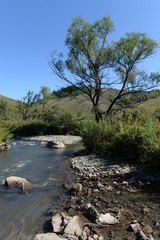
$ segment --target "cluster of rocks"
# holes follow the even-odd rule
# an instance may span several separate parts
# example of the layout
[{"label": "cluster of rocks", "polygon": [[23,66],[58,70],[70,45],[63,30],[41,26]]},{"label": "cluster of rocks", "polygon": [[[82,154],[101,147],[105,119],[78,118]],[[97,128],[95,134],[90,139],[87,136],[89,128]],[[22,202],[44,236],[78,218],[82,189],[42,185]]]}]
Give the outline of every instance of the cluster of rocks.
[{"label": "cluster of rocks", "polygon": [[0,143],[0,151],[10,150],[8,149],[10,149],[10,145],[4,142]]},{"label": "cluster of rocks", "polygon": [[[94,156],[79,156],[70,159],[71,165],[77,176],[77,183],[74,183],[70,191],[71,194],[70,205],[68,209],[68,213],[73,215],[81,212],[85,217],[91,221],[92,231],[95,231],[106,239],[112,240],[121,239],[129,240],[136,239],[147,240],[160,239],[160,217],[159,205],[152,200],[148,198],[148,191],[155,188],[155,182],[152,182],[153,177],[147,175],[147,174],[137,170],[133,167],[126,165],[109,164],[106,160],[101,159]],[[160,187],[160,183],[156,181],[156,186]],[[140,227],[135,230],[134,225]]]},{"label": "cluster of rocks", "polygon": [[[52,225],[53,229],[51,233],[41,234],[36,235],[34,240],[117,240],[155,240],[160,239],[160,211],[157,211],[159,204],[147,199],[148,194],[145,195],[145,188],[153,189],[155,187],[150,178],[141,172],[138,171],[134,168],[127,165],[111,165],[105,160],[92,156],[79,156],[70,159],[71,165],[77,175],[76,182],[71,184],[67,183],[64,183],[64,188],[67,193],[70,193],[70,199],[66,207],[64,205],[64,211],[60,212],[56,209],[52,209]],[[159,188],[160,184],[157,182]]]},{"label": "cluster of rocks", "polygon": [[[63,211],[55,209],[51,209],[52,217],[52,232],[35,235],[34,240],[118,240],[156,240],[160,239],[160,207],[158,199],[160,199],[160,177],[151,175],[151,176],[128,165],[111,164],[106,160],[90,155],[83,155],[86,153],[84,149],[83,153],[79,152],[77,156],[70,159],[71,166],[74,170],[76,175],[76,182],[72,183],[64,183],[64,190],[70,197],[67,205],[63,207]],[[63,148],[67,144],[75,143],[76,139],[81,140],[77,137],[73,142],[68,143],[64,137],[60,138],[56,135],[54,139],[50,136],[45,136],[28,139],[25,140],[35,140],[44,142],[45,144],[48,142],[47,146],[53,148]],[[23,183],[22,178],[19,184]],[[5,183],[9,185],[9,181]]]},{"label": "cluster of rocks", "polygon": [[56,213],[52,218],[53,233],[39,234],[36,235],[34,240],[88,240],[86,239],[93,240],[104,240],[104,237],[95,233],[91,231],[90,225],[85,218],[79,215],[70,216],[65,212],[59,212],[61,213]]}]

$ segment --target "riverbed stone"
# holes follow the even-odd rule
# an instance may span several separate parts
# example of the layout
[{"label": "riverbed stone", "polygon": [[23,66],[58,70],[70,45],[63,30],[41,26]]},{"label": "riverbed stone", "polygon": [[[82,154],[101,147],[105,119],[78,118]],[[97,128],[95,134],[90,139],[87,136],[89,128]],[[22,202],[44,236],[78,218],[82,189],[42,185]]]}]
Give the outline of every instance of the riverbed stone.
[{"label": "riverbed stone", "polygon": [[130,224],[130,226],[131,228],[134,233],[136,234],[140,232],[142,228],[140,224],[139,224],[137,220],[136,220],[134,221]]},{"label": "riverbed stone", "polygon": [[64,236],[68,238],[71,238],[73,236],[77,236],[77,237],[81,235],[82,231],[82,228],[83,224],[79,216],[77,215],[75,215],[68,223],[64,230]]},{"label": "riverbed stone", "polygon": [[27,180],[27,179],[15,176],[10,176],[11,177],[7,177],[5,180],[5,185],[9,187],[9,188],[16,187],[22,188],[20,187],[26,188],[30,188],[31,186],[30,182]]},{"label": "riverbed stone", "polygon": [[0,151],[10,150],[8,149],[10,149],[10,145],[4,142],[0,143]]},{"label": "riverbed stone", "polygon": [[90,220],[93,222],[96,222],[99,217],[99,214],[95,207],[90,205],[89,203],[88,206],[88,207],[85,213],[85,216]]},{"label": "riverbed stone", "polygon": [[100,214],[98,219],[98,223],[105,224],[113,225],[118,223],[120,222],[116,219],[117,218],[113,216],[109,213],[104,213],[106,214]]},{"label": "riverbed stone", "polygon": [[53,148],[58,149],[65,148],[65,144],[61,141],[59,140],[55,141],[57,140],[53,141],[49,141],[47,144],[48,149],[49,148]]},{"label": "riverbed stone", "polygon": [[57,235],[58,234],[52,233],[47,233],[45,234],[37,234],[34,239],[35,240],[67,240],[67,239],[62,237],[62,238]]},{"label": "riverbed stone", "polygon": [[58,233],[60,233],[62,230],[64,226],[62,224],[62,215],[58,213],[52,217],[52,222],[53,232]]},{"label": "riverbed stone", "polygon": [[78,183],[75,183],[72,185],[71,192],[75,192],[76,194],[80,194],[82,191],[82,184]]}]

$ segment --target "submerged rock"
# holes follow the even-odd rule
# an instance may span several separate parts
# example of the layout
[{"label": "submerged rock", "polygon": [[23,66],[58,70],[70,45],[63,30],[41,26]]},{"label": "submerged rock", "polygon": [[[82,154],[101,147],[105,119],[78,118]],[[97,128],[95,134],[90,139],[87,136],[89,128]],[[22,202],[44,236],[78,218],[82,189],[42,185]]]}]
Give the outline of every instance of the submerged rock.
[{"label": "submerged rock", "polygon": [[31,185],[29,181],[27,179],[15,176],[9,176],[11,177],[7,177],[5,180],[5,184],[7,187],[12,188],[16,187],[20,188],[22,193],[26,192],[25,191],[25,189],[27,189],[31,187]]}]

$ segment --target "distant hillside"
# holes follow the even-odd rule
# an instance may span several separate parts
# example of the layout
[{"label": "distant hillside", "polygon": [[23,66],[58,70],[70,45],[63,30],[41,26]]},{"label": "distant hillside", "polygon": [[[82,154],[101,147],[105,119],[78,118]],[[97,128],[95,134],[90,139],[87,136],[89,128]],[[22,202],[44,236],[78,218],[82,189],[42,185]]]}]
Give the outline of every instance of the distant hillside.
[{"label": "distant hillside", "polygon": [[[72,115],[77,115],[87,116],[92,114],[92,106],[90,100],[83,94],[78,90],[73,88],[74,87],[66,87],[68,88],[63,88],[57,91],[54,91],[52,95],[53,95],[52,99],[49,101],[48,105],[51,106],[56,106],[61,109],[71,114]],[[130,98],[132,99],[136,98],[140,104],[139,104],[133,109],[144,109],[153,113],[158,109],[160,109],[160,90],[153,90],[155,91],[141,93],[137,94],[135,94]],[[118,91],[119,90],[113,89],[106,89],[108,90],[103,90],[101,98],[100,106],[103,111],[107,111],[106,110],[110,103],[113,98],[117,95]],[[0,101],[3,101],[7,103],[8,107],[8,112],[9,118],[13,120],[18,118],[19,120],[19,115],[17,111],[17,101],[7,97],[0,95]]]},{"label": "distant hillside", "polygon": [[0,95],[0,101],[6,102],[8,107],[8,114],[9,118],[15,118],[17,114],[16,112],[17,102],[17,101],[2,95]]},{"label": "distant hillside", "polygon": [[[76,90],[75,89],[75,93],[73,88],[61,88],[63,89],[56,91],[58,92],[54,95],[56,96],[50,103],[51,105],[60,107],[62,109],[72,114],[73,115],[80,113],[85,116],[86,115],[91,114],[92,108],[92,106],[90,100],[83,94]],[[160,90],[153,90],[149,92],[145,92],[134,94],[129,99],[131,102],[136,100],[139,104],[132,109],[144,109],[148,111],[154,112],[157,110],[156,109],[160,108]],[[114,89],[106,89],[108,90],[103,90],[103,93],[102,93],[100,105],[101,109],[105,111],[109,105],[112,99],[118,94],[118,90]]]}]

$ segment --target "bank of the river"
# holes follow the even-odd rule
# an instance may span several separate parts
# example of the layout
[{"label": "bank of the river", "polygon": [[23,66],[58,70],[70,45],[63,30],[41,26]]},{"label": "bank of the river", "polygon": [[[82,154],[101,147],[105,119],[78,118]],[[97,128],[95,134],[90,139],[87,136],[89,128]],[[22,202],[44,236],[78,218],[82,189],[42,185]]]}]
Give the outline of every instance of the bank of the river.
[{"label": "bank of the river", "polygon": [[21,139],[29,141],[38,141],[46,143],[50,141],[59,141],[63,142],[66,145],[70,145],[75,144],[81,141],[83,139],[79,136],[61,135],[47,135],[43,136],[39,136],[25,137],[20,137]]},{"label": "bank of the river", "polygon": [[70,200],[62,213],[57,209],[52,209],[52,220],[53,232],[46,234],[40,234],[35,237],[35,240],[60,240],[65,239],[71,240],[75,239],[88,240],[135,240],[139,239],[144,240],[156,240],[160,239],[160,206],[159,202],[160,198],[160,176],[150,176],[127,165],[111,165],[105,160],[93,156],[81,154],[82,156],[73,157],[70,160],[71,165],[74,170],[77,177],[76,183],[69,185],[64,183],[65,191],[70,192]]}]

